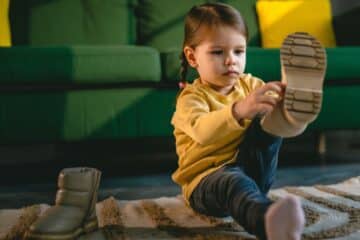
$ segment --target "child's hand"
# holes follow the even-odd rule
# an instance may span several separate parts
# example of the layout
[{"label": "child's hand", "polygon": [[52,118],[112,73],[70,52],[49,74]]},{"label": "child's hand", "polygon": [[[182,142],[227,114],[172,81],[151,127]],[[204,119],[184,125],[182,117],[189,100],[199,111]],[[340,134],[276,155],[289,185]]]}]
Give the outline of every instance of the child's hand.
[{"label": "child's hand", "polygon": [[234,117],[239,121],[243,119],[253,119],[257,115],[265,115],[269,113],[274,109],[278,102],[280,102],[283,96],[286,85],[280,82],[269,82],[263,86],[256,89],[248,95],[245,99],[238,101],[233,104],[233,109],[232,109]]}]

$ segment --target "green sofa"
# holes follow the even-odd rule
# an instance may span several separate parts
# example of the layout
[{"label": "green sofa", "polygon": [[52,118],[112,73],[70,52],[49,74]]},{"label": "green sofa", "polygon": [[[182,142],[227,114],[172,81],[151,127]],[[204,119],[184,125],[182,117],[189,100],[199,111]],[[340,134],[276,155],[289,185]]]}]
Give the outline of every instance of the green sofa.
[{"label": "green sofa", "polygon": [[[95,156],[75,155],[85,163],[87,157],[100,158],[107,152],[112,152],[122,155],[121,151],[116,151],[118,144],[128,143],[126,148],[132,151],[143,151],[144,147],[155,148],[154,139],[167,139],[168,145],[173,145],[171,119],[174,110],[179,68],[184,15],[191,5],[205,3],[203,0],[115,0],[10,0],[10,20],[13,46],[9,48],[0,48],[0,139],[2,146],[24,146],[40,144],[74,144],[91,143],[91,149],[82,149],[94,153],[101,144],[112,147],[107,148],[99,147],[100,154]],[[360,115],[353,111],[360,100],[360,68],[358,60],[360,53],[360,46],[343,46],[327,50],[328,58],[328,68],[326,76],[323,106],[320,117],[306,130],[320,132],[333,129],[355,129],[360,127]],[[255,0],[223,0],[241,10],[249,25],[250,35],[246,71],[267,81],[280,79],[279,49],[262,49],[255,8]],[[193,70],[189,76],[189,80],[196,76]]]}]

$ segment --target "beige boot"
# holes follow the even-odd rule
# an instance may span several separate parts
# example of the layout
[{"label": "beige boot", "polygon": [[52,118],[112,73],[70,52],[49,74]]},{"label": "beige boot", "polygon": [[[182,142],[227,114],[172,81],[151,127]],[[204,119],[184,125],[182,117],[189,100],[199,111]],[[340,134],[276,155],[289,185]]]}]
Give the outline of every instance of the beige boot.
[{"label": "beige boot", "polygon": [[80,168],[68,168],[61,171],[58,178],[58,189],[56,197],[55,206],[50,207],[29,229],[25,236],[26,239],[35,239],[60,240],[75,239],[81,234],[85,232],[90,232],[98,228],[98,224],[95,210],[95,206],[97,201],[97,193],[100,180],[101,172],[96,169],[84,167]]},{"label": "beige boot", "polygon": [[297,136],[305,130],[308,124],[315,120],[320,111],[322,102],[323,84],[326,68],[326,54],[325,50],[315,38],[307,33],[296,32],[287,36],[280,50],[282,77],[282,82],[287,83],[284,98],[274,110],[274,111],[264,117],[261,121],[262,128],[267,132],[276,136],[289,137]]}]

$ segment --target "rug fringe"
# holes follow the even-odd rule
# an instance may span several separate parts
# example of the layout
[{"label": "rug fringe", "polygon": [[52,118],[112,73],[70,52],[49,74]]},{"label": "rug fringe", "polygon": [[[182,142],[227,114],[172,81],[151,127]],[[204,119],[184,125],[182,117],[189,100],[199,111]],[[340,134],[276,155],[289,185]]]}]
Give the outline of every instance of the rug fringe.
[{"label": "rug fringe", "polygon": [[122,216],[117,200],[113,197],[109,197],[101,203],[101,208],[100,213],[98,217],[99,225],[99,227],[103,227],[108,225],[112,225],[123,226]]},{"label": "rug fringe", "polygon": [[33,206],[26,207],[21,210],[22,213],[19,218],[17,222],[9,231],[6,235],[5,234],[4,240],[14,240],[23,239],[25,233],[30,227],[37,219],[41,212],[40,205],[31,205]]}]

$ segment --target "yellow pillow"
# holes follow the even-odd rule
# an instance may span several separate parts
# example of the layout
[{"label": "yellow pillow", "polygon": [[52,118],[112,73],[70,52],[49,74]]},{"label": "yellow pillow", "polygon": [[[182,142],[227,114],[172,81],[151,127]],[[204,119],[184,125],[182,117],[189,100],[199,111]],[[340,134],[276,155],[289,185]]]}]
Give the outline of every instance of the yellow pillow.
[{"label": "yellow pillow", "polygon": [[10,30],[8,14],[9,4],[9,0],[0,0],[0,46],[9,46],[11,45],[11,41]]},{"label": "yellow pillow", "polygon": [[276,0],[268,1],[263,0],[257,1],[256,6],[259,21],[259,25],[262,41],[262,47],[267,48],[279,48],[281,45],[284,38],[289,34],[295,32],[307,32],[316,37],[324,47],[333,47],[336,45],[334,33],[332,26],[331,4],[329,0]]}]

